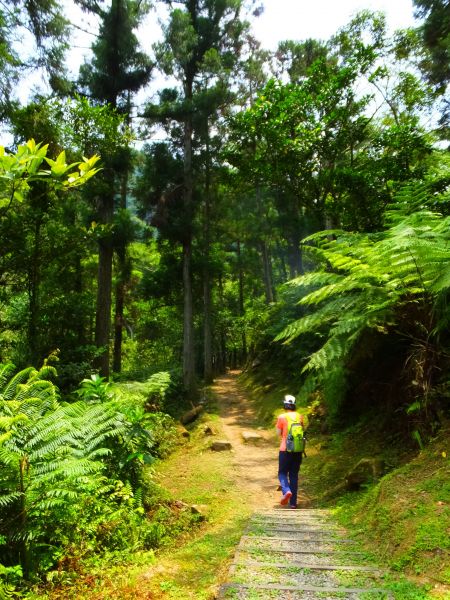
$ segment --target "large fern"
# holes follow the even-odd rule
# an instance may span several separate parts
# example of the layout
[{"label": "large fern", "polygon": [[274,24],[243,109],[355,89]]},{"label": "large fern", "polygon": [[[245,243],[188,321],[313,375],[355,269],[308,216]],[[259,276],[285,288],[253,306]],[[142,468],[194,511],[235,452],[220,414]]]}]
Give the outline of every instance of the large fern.
[{"label": "large fern", "polygon": [[[320,372],[324,376],[348,361],[355,345],[367,331],[371,330],[387,333],[394,328],[399,333],[406,327],[405,335],[411,335],[412,324],[407,322],[409,307],[419,307],[420,321],[415,323],[420,344],[429,344],[440,323],[449,321],[445,303],[440,302],[440,296],[447,293],[450,287],[450,219],[428,209],[430,197],[427,186],[419,185],[401,190],[386,219],[390,226],[385,232],[374,235],[339,232],[320,232],[304,240],[304,248],[317,266],[314,272],[294,280],[288,284],[304,292],[299,303],[305,307],[305,316],[289,324],[275,338],[291,344],[299,336],[316,332],[323,336],[323,344],[310,357],[304,368],[304,372]],[[422,390],[429,389],[429,383],[423,382]]]},{"label": "large fern", "polygon": [[105,487],[104,471],[105,467],[104,459],[111,451],[107,443],[109,439],[120,436],[125,427],[124,419],[111,402],[102,405],[88,404],[83,401],[66,405],[59,405],[58,392],[52,382],[41,378],[52,374],[48,367],[38,371],[32,368],[21,371],[8,380],[14,369],[9,365],[0,365],[0,506],[0,533],[16,544],[25,573],[29,572],[32,547],[48,537],[48,523],[56,528],[63,523],[87,489],[98,492]]}]

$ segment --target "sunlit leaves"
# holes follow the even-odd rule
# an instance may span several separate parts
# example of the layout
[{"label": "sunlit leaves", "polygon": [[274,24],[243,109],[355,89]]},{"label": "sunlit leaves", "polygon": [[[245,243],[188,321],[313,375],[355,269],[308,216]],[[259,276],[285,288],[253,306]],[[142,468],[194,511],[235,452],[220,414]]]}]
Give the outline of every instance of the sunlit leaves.
[{"label": "sunlit leaves", "polygon": [[15,153],[7,152],[4,147],[0,147],[0,209],[9,209],[14,201],[21,203],[30,187],[31,182],[42,181],[47,181],[55,187],[68,189],[82,185],[98,172],[99,168],[95,166],[100,159],[97,155],[90,158],[84,158],[80,161],[67,164],[65,152],[61,152],[55,161],[47,156],[48,146],[29,140],[26,144],[19,146]]}]

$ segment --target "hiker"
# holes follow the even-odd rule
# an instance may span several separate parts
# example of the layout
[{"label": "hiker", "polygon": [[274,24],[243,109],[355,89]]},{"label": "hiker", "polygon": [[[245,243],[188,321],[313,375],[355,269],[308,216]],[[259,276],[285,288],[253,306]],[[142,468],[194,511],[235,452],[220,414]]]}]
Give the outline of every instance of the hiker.
[{"label": "hiker", "polygon": [[[287,412],[279,416],[276,424],[277,432],[281,437],[279,456],[279,467],[278,476],[281,486],[282,496],[280,504],[283,506],[289,505],[293,510],[297,508],[298,477],[303,454],[303,445],[300,446],[300,439],[303,440],[303,427],[304,425],[303,416],[296,411],[296,400],[294,396],[285,394],[283,402],[284,408]],[[298,430],[293,435],[299,434],[298,444],[294,447],[287,448],[288,433],[292,435],[293,427]]]}]

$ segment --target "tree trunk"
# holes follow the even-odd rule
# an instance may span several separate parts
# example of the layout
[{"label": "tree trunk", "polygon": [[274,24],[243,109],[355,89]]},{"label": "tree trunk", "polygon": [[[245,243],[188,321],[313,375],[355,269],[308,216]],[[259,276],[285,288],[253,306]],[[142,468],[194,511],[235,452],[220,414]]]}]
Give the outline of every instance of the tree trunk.
[{"label": "tree trunk", "polygon": [[[115,296],[114,338],[113,361],[113,373],[120,373],[122,368],[122,348],[123,332],[124,314],[125,296],[126,274],[126,244],[122,243],[116,250],[118,261],[118,280],[116,285]],[[128,169],[122,176],[121,187],[121,209],[127,209],[127,203]]]},{"label": "tree trunk", "polygon": [[269,304],[274,302],[274,293],[272,285],[272,270],[271,263],[268,246],[266,241],[261,241],[261,250],[263,265],[264,282],[266,303]]},{"label": "tree trunk", "polygon": [[[99,239],[99,253],[97,283],[97,298],[96,311],[95,342],[96,346],[100,352],[95,362],[101,376],[108,378],[110,373],[110,367],[109,363],[110,355],[110,334],[111,322],[112,268],[113,250],[112,241],[108,231],[105,237]],[[100,210],[100,222],[107,226],[112,224],[114,207],[113,182],[113,176],[109,176],[110,193],[102,198]]]},{"label": "tree trunk", "polygon": [[[83,291],[83,270],[82,265],[81,258],[78,254],[75,258],[74,269],[75,273],[74,286],[74,290],[80,299]],[[75,325],[75,329],[77,337],[78,346],[84,346],[86,343],[86,321],[83,313],[83,318],[78,319]]]},{"label": "tree trunk", "polygon": [[125,280],[126,262],[125,247],[123,246],[117,249],[118,261],[118,279],[115,292],[115,306],[114,329],[113,369],[113,373],[120,373],[122,366],[122,351],[123,329],[124,315],[125,293]]},{"label": "tree trunk", "polygon": [[184,297],[184,315],[183,348],[183,378],[185,388],[189,395],[193,395],[195,388],[195,366],[194,351],[193,328],[193,302],[192,289],[191,266],[191,261],[192,245],[190,240],[183,244],[183,275]]},{"label": "tree trunk", "polygon": [[300,246],[300,236],[293,234],[290,238],[289,243],[289,247],[288,252],[289,262],[290,278],[292,279],[302,274],[303,274],[303,269],[302,254]]},{"label": "tree trunk", "polygon": [[207,122],[206,143],[206,177],[204,215],[204,262],[203,277],[204,323],[204,377],[205,383],[210,384],[213,380],[212,349],[212,329],[211,306],[211,281],[209,265],[210,245],[210,218],[211,196],[211,183],[209,137],[209,125]]},{"label": "tree trunk", "polygon": [[36,216],[35,225],[33,247],[29,276],[28,288],[29,304],[28,337],[29,359],[32,364],[37,365],[38,361],[42,359],[38,354],[37,325],[38,320],[39,304],[40,267],[40,254],[41,250],[40,246],[41,240],[41,216]]},{"label": "tree trunk", "polygon": [[212,350],[211,300],[211,294],[209,270],[206,266],[204,276],[204,377],[205,383],[211,383],[213,379]]},{"label": "tree trunk", "polygon": [[[268,246],[267,242],[264,238],[264,233],[262,233],[263,238],[260,243],[260,247],[263,266],[263,277],[265,292],[266,303],[269,304],[274,301],[274,296],[272,284],[272,270]],[[260,222],[263,222],[265,215],[264,215],[262,199],[261,187],[258,183],[256,187],[256,200]]]},{"label": "tree trunk", "polygon": [[242,330],[241,334],[242,346],[242,363],[244,363],[247,357],[247,346],[245,326],[243,321],[245,313],[244,298],[244,274],[242,262],[241,248],[241,244],[240,240],[237,240],[238,271],[239,295],[239,312],[241,319],[241,324]]},{"label": "tree trunk", "polygon": [[110,336],[111,304],[112,280],[112,260],[113,252],[111,240],[104,239],[99,241],[99,255],[97,285],[97,303],[96,314],[95,341],[97,348],[101,351],[95,362],[101,376],[109,378]]},{"label": "tree trunk", "polygon": [[[221,323],[220,330],[220,339],[219,341],[220,349],[219,353],[220,357],[219,364],[219,368],[222,373],[226,372],[227,364],[227,348],[226,333],[225,329]],[[219,301],[221,306],[225,305],[224,299],[222,278],[220,275],[218,280],[219,296]]]},{"label": "tree trunk", "polygon": [[[193,131],[192,115],[189,111],[184,123],[184,207],[187,224],[187,229],[183,246],[183,275],[184,297],[184,324],[183,347],[183,375],[184,385],[188,395],[193,395],[195,390],[195,362],[194,351],[193,318],[192,280],[191,269],[192,245],[193,191],[192,140]],[[192,89],[194,79],[190,79],[185,82],[185,98],[190,106],[193,94]]]}]

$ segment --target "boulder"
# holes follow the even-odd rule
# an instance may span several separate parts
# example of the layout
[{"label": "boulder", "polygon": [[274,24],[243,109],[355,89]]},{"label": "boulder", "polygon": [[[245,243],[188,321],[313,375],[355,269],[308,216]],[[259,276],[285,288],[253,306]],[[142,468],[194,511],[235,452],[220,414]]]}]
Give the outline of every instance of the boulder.
[{"label": "boulder", "polygon": [[217,452],[224,451],[228,451],[232,449],[232,446],[230,442],[226,440],[217,440],[212,443],[210,447],[211,450]]},{"label": "boulder", "polygon": [[204,435],[209,436],[215,435],[214,434],[214,432],[212,428],[208,425],[206,425],[203,430]]},{"label": "boulder", "polygon": [[184,502],[180,500],[174,500],[172,504],[176,507],[180,509],[185,509],[190,508],[189,505]]},{"label": "boulder", "polygon": [[383,475],[384,469],[384,463],[381,459],[375,458],[362,458],[356,465],[346,476],[345,479],[347,489],[352,490],[359,489],[360,486],[366,483],[371,483],[378,480]]},{"label": "boulder", "polygon": [[255,432],[244,432],[243,431],[242,436],[244,443],[246,443],[254,445],[258,445],[264,442],[264,438],[259,434]]},{"label": "boulder", "polygon": [[191,513],[197,515],[198,519],[202,521],[206,520],[208,508],[206,505],[197,505],[195,504],[190,506]]},{"label": "boulder", "polygon": [[362,458],[351,471],[349,471],[342,481],[332,488],[328,490],[323,494],[322,499],[328,499],[339,495],[347,491],[355,491],[360,489],[361,485],[368,483],[372,483],[380,479],[384,472],[385,466],[383,460],[376,458]]}]

